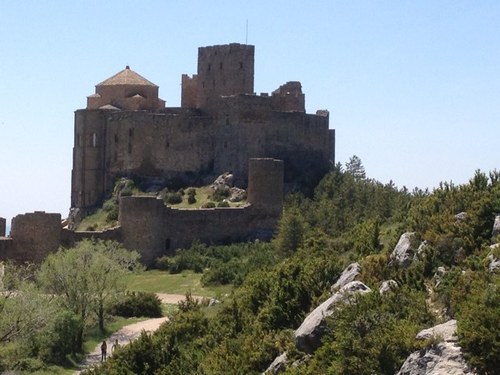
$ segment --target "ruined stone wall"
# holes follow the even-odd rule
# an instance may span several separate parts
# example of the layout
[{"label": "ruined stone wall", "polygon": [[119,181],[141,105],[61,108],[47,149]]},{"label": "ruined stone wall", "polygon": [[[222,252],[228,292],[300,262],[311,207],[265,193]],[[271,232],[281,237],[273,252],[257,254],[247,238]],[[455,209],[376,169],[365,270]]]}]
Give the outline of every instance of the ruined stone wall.
[{"label": "ruined stone wall", "polygon": [[181,107],[186,108],[197,108],[198,92],[198,78],[196,74],[191,77],[190,78],[187,74],[183,74],[181,78]]},{"label": "ruined stone wall", "polygon": [[14,259],[19,262],[41,262],[48,254],[57,250],[61,243],[61,214],[39,212],[35,212],[16,216],[12,219],[11,230],[11,236],[14,244],[10,249],[12,253],[5,253],[6,258]]},{"label": "ruined stone wall", "polygon": [[120,202],[120,220],[122,231],[123,243],[125,247],[139,251],[142,255],[142,262],[149,266],[154,265],[156,259],[164,255],[172,255],[177,248],[189,247],[194,240],[199,240],[204,243],[219,244],[259,238],[269,240],[281,214],[283,203],[283,161],[268,159],[257,159],[250,162],[248,206],[240,208],[223,208],[188,210],[182,209],[175,209],[165,206],[162,200],[155,197],[121,197]]},{"label": "ruined stone wall", "polygon": [[197,72],[198,92],[198,98],[197,107],[205,110],[211,112],[221,96],[235,95],[240,94],[253,94],[254,90],[254,46],[232,43],[234,44],[203,47],[198,48],[198,68]]},{"label": "ruined stone wall", "polygon": [[6,233],[6,219],[1,217],[0,218],[0,237],[5,237]]},{"label": "ruined stone wall", "polygon": [[85,239],[90,239],[107,241],[108,240],[120,242],[122,241],[121,231],[121,227],[114,228],[102,231],[74,231],[66,229],[62,229],[61,236],[61,245],[66,248],[72,248],[76,243]]},{"label": "ruined stone wall", "polygon": [[8,238],[2,237],[4,238],[0,238],[0,261],[8,260],[9,259],[13,259],[14,254],[15,256],[14,242],[12,238]]}]

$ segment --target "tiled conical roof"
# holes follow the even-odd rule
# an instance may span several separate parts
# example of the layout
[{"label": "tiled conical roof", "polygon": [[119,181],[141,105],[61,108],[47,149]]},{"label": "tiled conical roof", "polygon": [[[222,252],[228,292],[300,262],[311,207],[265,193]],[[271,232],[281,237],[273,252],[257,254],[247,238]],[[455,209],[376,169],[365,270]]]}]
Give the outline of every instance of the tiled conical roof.
[{"label": "tiled conical roof", "polygon": [[151,86],[158,87],[158,86],[149,81],[137,73],[132,70],[127,65],[126,68],[111,77],[95,86],[100,86],[123,85],[132,85]]}]

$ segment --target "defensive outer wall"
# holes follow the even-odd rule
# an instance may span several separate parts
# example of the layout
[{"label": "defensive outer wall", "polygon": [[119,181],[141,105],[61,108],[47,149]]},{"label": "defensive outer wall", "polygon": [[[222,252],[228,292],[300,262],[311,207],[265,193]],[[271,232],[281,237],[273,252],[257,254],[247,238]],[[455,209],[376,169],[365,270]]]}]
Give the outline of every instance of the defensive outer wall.
[{"label": "defensive outer wall", "polygon": [[284,163],[280,160],[270,159],[251,159],[249,163],[248,188],[248,205],[237,208],[190,209],[176,209],[165,206],[163,200],[148,196],[121,197],[120,202],[119,227],[101,232],[77,232],[62,228],[60,214],[37,212],[19,215],[12,219],[10,238],[5,236],[5,219],[0,219],[0,260],[10,259],[19,262],[41,262],[49,253],[57,251],[60,246],[70,247],[77,241],[88,238],[115,240],[123,243],[125,247],[139,252],[143,263],[151,267],[159,256],[174,254],[175,249],[189,246],[195,238],[207,244],[219,244],[257,239],[266,240],[270,239],[282,212],[283,196]]}]

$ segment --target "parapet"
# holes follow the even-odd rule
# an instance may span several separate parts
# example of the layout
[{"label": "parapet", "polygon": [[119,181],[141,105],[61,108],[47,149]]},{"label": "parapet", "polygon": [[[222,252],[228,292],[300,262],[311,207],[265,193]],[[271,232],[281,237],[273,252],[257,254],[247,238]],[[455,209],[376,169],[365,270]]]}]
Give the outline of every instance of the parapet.
[{"label": "parapet", "polygon": [[302,92],[301,82],[295,81],[291,81],[281,86],[276,90],[272,92],[273,109],[277,111],[290,112],[305,112],[305,96]]}]

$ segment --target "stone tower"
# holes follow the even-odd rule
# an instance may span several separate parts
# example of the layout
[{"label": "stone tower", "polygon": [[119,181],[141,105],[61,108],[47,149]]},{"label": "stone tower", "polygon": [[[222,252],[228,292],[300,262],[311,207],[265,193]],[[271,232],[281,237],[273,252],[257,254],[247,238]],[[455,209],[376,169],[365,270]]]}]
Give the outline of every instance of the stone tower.
[{"label": "stone tower", "polygon": [[254,45],[233,44],[202,47],[198,48],[198,73],[191,78],[185,75],[182,78],[183,87],[182,102],[182,107],[194,107],[212,112],[217,108],[221,97],[242,94],[253,94],[254,90]]}]

